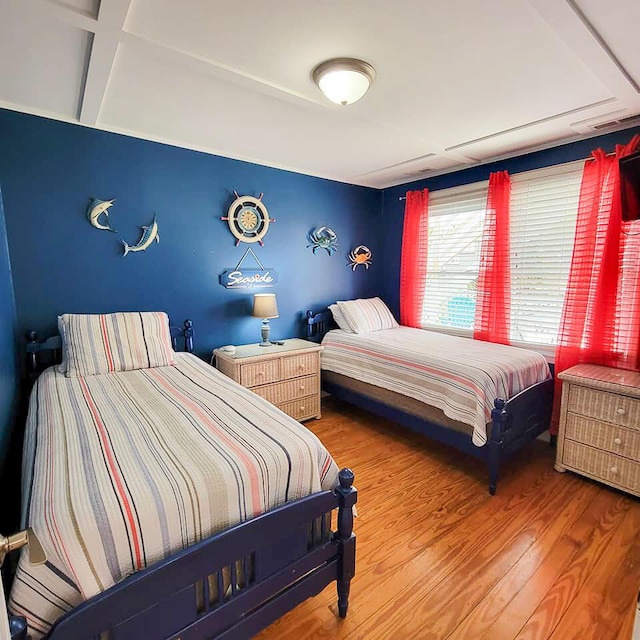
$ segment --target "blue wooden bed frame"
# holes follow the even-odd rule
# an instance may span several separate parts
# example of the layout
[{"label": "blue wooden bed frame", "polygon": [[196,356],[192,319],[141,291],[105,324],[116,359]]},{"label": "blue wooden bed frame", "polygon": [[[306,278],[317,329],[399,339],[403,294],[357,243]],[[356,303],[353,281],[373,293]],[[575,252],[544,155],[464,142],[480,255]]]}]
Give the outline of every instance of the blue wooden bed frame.
[{"label": "blue wooden bed frame", "polygon": [[[347,614],[350,584],[355,572],[355,536],[353,532],[353,507],[357,500],[353,471],[343,468],[339,474],[339,485],[335,490],[316,493],[269,511],[212,536],[130,576],[102,593],[84,602],[59,619],[46,636],[46,640],[198,640],[204,639],[243,640],[254,635],[306,599],[317,594],[333,581],[337,582],[339,617],[344,618]],[[40,343],[34,331],[27,334],[27,366],[30,376],[35,377],[42,368],[40,354],[52,350],[59,362],[61,342],[59,335]],[[178,338],[184,338],[184,351],[193,351],[193,328],[190,320],[181,328],[171,330],[175,348]],[[12,640],[27,639],[25,618],[11,617]],[[331,531],[330,514],[337,508],[336,531]]]},{"label": "blue wooden bed frame", "polygon": [[[554,383],[552,379],[531,386],[507,401],[499,398],[495,399],[488,443],[482,447],[475,446],[468,435],[437,423],[418,417],[334,383],[322,381],[322,388],[333,396],[362,408],[466,453],[486,461],[489,475],[489,493],[495,496],[501,463],[510,455],[522,448],[549,428],[553,402]],[[306,311],[306,338],[319,343],[330,328],[336,328],[330,310],[325,310],[318,312]]]}]

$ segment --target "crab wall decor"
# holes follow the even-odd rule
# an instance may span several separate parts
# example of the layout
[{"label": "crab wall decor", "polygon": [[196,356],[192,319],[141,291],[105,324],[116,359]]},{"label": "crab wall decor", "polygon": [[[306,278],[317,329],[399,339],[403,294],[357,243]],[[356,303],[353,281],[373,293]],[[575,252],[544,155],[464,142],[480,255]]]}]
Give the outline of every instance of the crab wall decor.
[{"label": "crab wall decor", "polygon": [[313,254],[316,254],[318,249],[325,249],[330,256],[338,249],[338,238],[334,231],[330,228],[325,226],[320,226],[308,234],[308,240],[312,243],[306,246],[308,248],[312,247]]},{"label": "crab wall decor", "polygon": [[348,266],[351,266],[353,272],[355,271],[357,266],[364,265],[368,269],[371,264],[372,253],[370,249],[364,245],[360,245],[348,254],[349,261]]},{"label": "crab wall decor", "polygon": [[259,242],[260,246],[264,246],[262,239],[266,234],[269,228],[269,224],[277,221],[271,218],[265,205],[262,201],[263,193],[257,198],[250,196],[240,196],[234,191],[236,198],[229,207],[227,216],[222,216],[221,220],[228,222],[230,230],[236,239],[236,247],[242,242],[249,243]]}]

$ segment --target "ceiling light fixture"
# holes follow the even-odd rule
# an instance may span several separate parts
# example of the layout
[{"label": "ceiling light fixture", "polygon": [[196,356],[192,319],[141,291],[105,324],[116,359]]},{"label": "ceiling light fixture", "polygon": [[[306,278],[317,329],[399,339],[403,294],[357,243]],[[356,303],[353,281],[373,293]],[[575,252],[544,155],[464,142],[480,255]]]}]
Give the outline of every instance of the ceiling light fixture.
[{"label": "ceiling light fixture", "polygon": [[374,68],[369,64],[361,60],[349,58],[336,58],[324,62],[315,67],[312,73],[313,80],[324,94],[332,101],[338,104],[345,105],[352,104],[364,96],[375,78],[376,73]]}]

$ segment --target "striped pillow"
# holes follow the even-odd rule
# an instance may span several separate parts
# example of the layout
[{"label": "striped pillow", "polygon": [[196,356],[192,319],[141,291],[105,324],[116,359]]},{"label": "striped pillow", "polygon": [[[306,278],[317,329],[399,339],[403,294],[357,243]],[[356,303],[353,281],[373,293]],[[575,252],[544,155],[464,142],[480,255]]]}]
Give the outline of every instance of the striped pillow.
[{"label": "striped pillow", "polygon": [[387,329],[395,328],[399,326],[386,304],[378,297],[367,299],[360,299],[348,301],[337,301],[338,306],[341,311],[344,318],[354,333],[362,333]]},{"label": "striped pillow", "polygon": [[174,359],[169,327],[168,316],[162,312],[118,313],[102,315],[64,314],[60,319],[62,328],[61,335],[64,342],[63,351],[66,355],[66,369],[65,373],[67,377],[81,377],[106,373],[173,365]]}]

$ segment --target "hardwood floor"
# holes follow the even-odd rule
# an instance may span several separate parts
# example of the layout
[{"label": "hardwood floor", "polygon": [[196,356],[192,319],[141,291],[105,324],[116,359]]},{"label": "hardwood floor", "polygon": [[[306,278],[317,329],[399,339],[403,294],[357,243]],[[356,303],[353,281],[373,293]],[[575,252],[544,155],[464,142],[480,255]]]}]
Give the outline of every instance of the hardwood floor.
[{"label": "hardwood floor", "polygon": [[358,491],[357,568],[351,589],[350,608],[346,620],[337,619],[335,586],[329,587],[282,618],[258,636],[260,640],[299,640],[315,638],[378,640],[386,639],[463,640],[609,640],[629,640],[640,580],[640,501],[570,473],[561,474],[553,471],[553,452],[547,443],[537,442],[507,463],[495,497],[489,496],[483,463],[354,408],[328,399],[323,401],[323,419],[305,424],[319,436],[341,466],[349,466],[355,471]]}]

